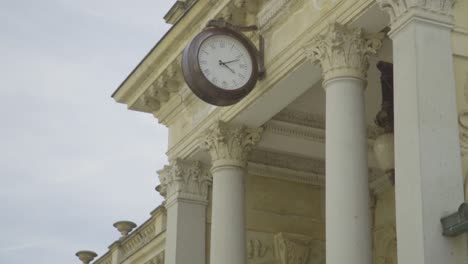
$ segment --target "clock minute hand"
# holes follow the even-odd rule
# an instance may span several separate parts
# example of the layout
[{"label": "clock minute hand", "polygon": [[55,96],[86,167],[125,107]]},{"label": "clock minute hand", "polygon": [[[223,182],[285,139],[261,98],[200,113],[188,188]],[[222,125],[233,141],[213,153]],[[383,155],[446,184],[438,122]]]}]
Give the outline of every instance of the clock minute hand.
[{"label": "clock minute hand", "polygon": [[226,67],[227,68],[233,73],[235,74],[235,71],[227,65],[226,66],[226,62],[221,62],[223,61],[219,60],[219,64]]},{"label": "clock minute hand", "polygon": [[236,60],[226,61],[228,62],[223,62],[223,64],[226,64],[234,62],[239,61],[239,59],[234,59]]}]

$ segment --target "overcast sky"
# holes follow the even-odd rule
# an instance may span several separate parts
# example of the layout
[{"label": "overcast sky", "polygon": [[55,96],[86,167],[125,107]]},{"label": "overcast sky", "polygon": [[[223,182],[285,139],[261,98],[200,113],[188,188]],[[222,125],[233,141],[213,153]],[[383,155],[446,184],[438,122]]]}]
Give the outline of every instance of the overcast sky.
[{"label": "overcast sky", "polygon": [[161,203],[162,199],[153,189],[158,182],[156,171],[166,164],[167,130],[150,115],[127,110],[126,106],[114,102],[110,95],[169,27],[162,18],[174,1],[170,0],[0,0],[0,206],[0,264],[49,264],[80,263],[74,254],[80,249],[91,249],[102,255],[119,235],[112,225],[117,220],[131,220],[140,224],[149,217],[149,213]]}]

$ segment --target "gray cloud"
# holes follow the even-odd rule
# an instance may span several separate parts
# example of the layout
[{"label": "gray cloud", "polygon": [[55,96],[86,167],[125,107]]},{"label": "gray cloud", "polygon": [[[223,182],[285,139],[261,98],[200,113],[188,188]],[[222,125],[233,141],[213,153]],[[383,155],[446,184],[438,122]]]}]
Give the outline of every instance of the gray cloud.
[{"label": "gray cloud", "polygon": [[79,249],[90,249],[102,254],[118,236],[111,223],[127,218],[141,224],[162,200],[154,190],[157,180],[155,171],[166,164],[167,130],[150,115],[128,111],[125,106],[115,103],[109,96],[132,69],[168,28],[161,18],[173,2],[148,0],[130,1],[119,0],[83,1],[54,0],[36,1],[17,0],[4,3],[0,9],[0,59],[1,86],[0,91],[0,174],[2,181],[0,188],[0,224],[4,228],[0,242],[0,263],[18,264],[23,263],[79,263],[74,254]]}]

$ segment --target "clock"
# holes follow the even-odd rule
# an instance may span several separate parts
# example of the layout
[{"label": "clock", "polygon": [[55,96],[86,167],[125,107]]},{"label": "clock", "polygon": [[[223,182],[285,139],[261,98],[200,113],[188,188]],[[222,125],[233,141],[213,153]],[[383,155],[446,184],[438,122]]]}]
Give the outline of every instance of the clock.
[{"label": "clock", "polygon": [[258,78],[259,68],[257,61],[258,51],[251,41],[241,33],[227,27],[211,27],[204,30],[193,38],[193,39],[185,49],[182,58],[182,69],[184,78],[189,87],[197,97],[210,104],[221,106],[228,106],[236,103],[246,96],[255,86]]}]

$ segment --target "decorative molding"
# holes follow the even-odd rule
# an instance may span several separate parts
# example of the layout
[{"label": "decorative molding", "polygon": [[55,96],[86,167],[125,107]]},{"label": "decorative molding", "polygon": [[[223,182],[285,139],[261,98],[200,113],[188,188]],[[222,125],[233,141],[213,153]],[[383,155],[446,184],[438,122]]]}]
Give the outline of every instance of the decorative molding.
[{"label": "decorative molding", "polygon": [[316,240],[306,236],[292,234],[280,233],[275,236],[275,247],[279,263],[284,264],[325,264],[325,245],[324,241]]},{"label": "decorative molding", "polygon": [[135,104],[129,105],[131,109],[146,112],[155,113],[159,111],[174,95],[179,96],[179,92],[184,84],[183,78],[180,67],[180,59],[178,56],[177,59],[167,67],[163,73],[151,83],[148,87],[139,97]]},{"label": "decorative molding", "polygon": [[209,185],[211,185],[211,176],[208,170],[203,167],[199,161],[186,161],[179,159],[175,159],[170,165],[166,165],[163,169],[158,171],[160,181],[160,185],[156,188],[159,193],[166,198],[166,207],[169,206],[178,199],[183,199],[201,202],[207,202],[208,190]]},{"label": "decorative molding", "polygon": [[164,19],[167,23],[172,25],[176,23],[182,16],[191,6],[193,1],[195,0],[177,0],[167,13],[164,15]]},{"label": "decorative molding", "polygon": [[[248,174],[270,178],[313,185],[322,187],[325,186],[325,161],[316,159],[300,157],[287,154],[258,149],[254,149],[249,159],[248,166]],[[376,196],[379,196],[388,190],[392,188],[391,182],[387,179],[382,171],[378,169],[369,169],[368,173],[369,177],[369,188],[372,194]]]},{"label": "decorative molding", "polygon": [[465,102],[467,102],[468,104],[468,71],[465,75],[465,81],[463,89],[464,91]]},{"label": "decorative molding", "polygon": [[245,167],[248,155],[252,149],[259,141],[263,132],[263,128],[256,128],[254,129],[243,126],[229,125],[221,121],[215,123],[213,127],[205,132],[205,136],[201,139],[200,148],[209,152],[212,158],[213,168],[223,164],[237,165],[238,166]]},{"label": "decorative molding", "polygon": [[135,231],[129,236],[125,240],[121,241],[121,246],[123,258],[125,258],[132,254],[143,247],[151,241],[156,235],[155,225],[151,222],[147,222],[141,227]]},{"label": "decorative molding", "polygon": [[[325,121],[323,116],[299,111],[293,111],[285,109],[272,118],[273,119],[265,124],[265,130],[278,134],[306,138],[320,142],[324,142],[325,136]],[[383,129],[375,125],[368,125],[366,129],[367,131],[367,136],[369,140],[373,140],[385,132]],[[371,143],[368,147],[372,150]],[[291,126],[292,123],[296,126]]]},{"label": "decorative molding", "polygon": [[288,109],[284,109],[274,116],[272,119],[280,121],[302,125],[321,129],[325,129],[325,119],[324,115],[317,114],[313,114],[305,112],[297,111],[293,111]]},{"label": "decorative molding", "polygon": [[379,264],[397,264],[397,246],[395,225],[391,224],[388,224],[377,229],[374,233],[374,263]]},{"label": "decorative molding", "polygon": [[[258,25],[261,30],[264,31],[268,30],[272,26],[275,21],[279,19],[279,14],[282,12],[286,13],[286,11],[291,3],[291,2],[295,2],[291,0],[271,0],[266,3],[258,14],[257,17]],[[282,15],[285,16],[285,14]]]},{"label": "decorative molding", "polygon": [[458,119],[459,127],[460,141],[461,155],[465,157],[468,153],[468,112],[464,112],[460,113]]},{"label": "decorative molding", "polygon": [[108,253],[97,260],[92,264],[112,264],[112,255],[109,251]]},{"label": "decorative molding", "polygon": [[151,259],[145,262],[144,264],[164,264],[165,257],[165,253],[164,251],[160,253]]},{"label": "decorative molding", "polygon": [[277,167],[273,165],[268,165],[251,162],[249,162],[248,170],[249,174],[254,175],[270,178],[281,180],[294,182],[314,185],[323,187],[325,184],[325,176],[326,175],[312,172],[307,172],[290,169]]},{"label": "decorative molding", "polygon": [[367,71],[369,67],[368,59],[370,55],[375,55],[382,45],[383,33],[369,35],[364,33],[361,28],[349,28],[336,22],[328,25],[325,33],[317,36],[305,46],[305,52],[308,59],[321,65],[323,72],[323,76],[324,82],[336,77],[351,76],[365,80],[367,75]]},{"label": "decorative molding", "polygon": [[252,264],[265,264],[276,263],[275,258],[273,234],[269,233],[252,231],[248,231],[247,234],[247,263]]},{"label": "decorative molding", "polygon": [[448,24],[453,24],[453,12],[452,8],[455,0],[376,0],[382,10],[386,11],[390,16],[392,27],[392,31],[394,31],[407,21],[410,17],[422,17],[431,20]]},{"label": "decorative molding", "polygon": [[255,149],[252,153],[250,157],[249,162],[266,165],[272,165],[276,167],[294,170],[299,171],[307,172],[324,175],[325,171],[325,164],[323,160],[299,157],[286,154]]},{"label": "decorative molding", "polygon": [[304,126],[302,125],[298,125],[281,121],[272,120],[267,122],[264,126],[266,131],[276,134],[291,137],[295,137],[302,138],[322,143],[325,142],[325,132],[323,129]]}]

